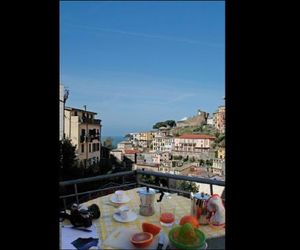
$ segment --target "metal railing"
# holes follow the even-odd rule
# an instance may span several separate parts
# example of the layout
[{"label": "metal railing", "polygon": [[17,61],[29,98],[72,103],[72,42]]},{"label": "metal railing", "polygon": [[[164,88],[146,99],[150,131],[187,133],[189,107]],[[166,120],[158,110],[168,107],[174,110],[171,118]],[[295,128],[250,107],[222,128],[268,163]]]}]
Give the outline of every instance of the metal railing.
[{"label": "metal railing", "polygon": [[[145,186],[151,187],[153,188],[176,193],[181,194],[189,195],[190,193],[183,190],[170,187],[170,180],[178,180],[187,181],[205,184],[210,184],[210,194],[213,194],[213,186],[225,186],[225,181],[215,180],[208,179],[199,177],[195,177],[165,173],[149,171],[137,170],[128,171],[111,174],[79,179],[71,180],[67,181],[63,181],[58,184],[62,187],[73,185],[74,187],[74,193],[65,195],[62,195],[58,198],[63,199],[64,208],[66,209],[67,205],[66,202],[66,198],[75,197],[78,204],[79,202],[79,195],[88,195],[91,200],[91,193],[96,193],[102,191],[106,191],[123,188]],[[116,186],[104,188],[100,188],[92,190],[82,192],[78,192],[78,184],[97,181],[102,180],[106,180],[110,179],[120,177],[122,178],[122,183]],[[147,183],[140,180],[140,176],[153,176],[166,179],[167,183],[167,187]],[[135,176],[135,182],[125,183],[125,176]]]}]

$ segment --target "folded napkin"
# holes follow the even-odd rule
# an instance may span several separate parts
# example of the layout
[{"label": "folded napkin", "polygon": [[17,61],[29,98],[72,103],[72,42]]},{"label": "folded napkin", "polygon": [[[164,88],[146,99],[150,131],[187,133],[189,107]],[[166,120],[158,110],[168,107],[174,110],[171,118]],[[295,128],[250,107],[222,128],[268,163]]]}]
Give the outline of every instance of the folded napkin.
[{"label": "folded napkin", "polygon": [[99,239],[90,237],[91,238],[79,238],[72,242],[71,243],[72,245],[76,247],[76,249],[81,250],[87,250],[94,246],[97,247],[98,245],[98,243]]},{"label": "folded napkin", "polygon": [[[72,228],[72,226],[65,226],[61,225],[60,230],[60,249],[63,250],[71,250],[69,249],[77,250],[82,248],[79,247],[83,247],[82,249],[97,249],[97,245],[101,245],[101,241],[97,232],[96,226],[94,224],[90,227],[86,229],[92,230],[89,232],[83,231]],[[85,245],[90,248],[83,248],[86,246]],[[96,243],[97,240],[97,244]]]}]

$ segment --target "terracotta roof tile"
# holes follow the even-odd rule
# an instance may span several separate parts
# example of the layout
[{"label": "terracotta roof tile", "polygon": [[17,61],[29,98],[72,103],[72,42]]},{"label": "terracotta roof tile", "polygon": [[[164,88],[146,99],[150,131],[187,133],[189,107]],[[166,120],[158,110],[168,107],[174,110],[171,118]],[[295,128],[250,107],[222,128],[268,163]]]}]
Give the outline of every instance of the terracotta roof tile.
[{"label": "terracotta roof tile", "polygon": [[126,154],[132,154],[139,153],[139,151],[137,150],[125,149],[124,152]]},{"label": "terracotta roof tile", "polygon": [[215,137],[210,135],[204,134],[183,134],[177,138],[184,139],[215,139]]}]

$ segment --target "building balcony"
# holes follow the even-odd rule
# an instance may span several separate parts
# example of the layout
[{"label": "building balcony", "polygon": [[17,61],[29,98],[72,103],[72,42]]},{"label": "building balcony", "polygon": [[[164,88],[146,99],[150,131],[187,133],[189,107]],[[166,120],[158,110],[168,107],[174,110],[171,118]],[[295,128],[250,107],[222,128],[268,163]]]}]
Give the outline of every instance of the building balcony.
[{"label": "building balcony", "polygon": [[[101,231],[100,235],[102,242],[114,231],[121,225],[113,221],[111,211],[115,210],[108,206],[110,195],[117,190],[126,190],[126,194],[130,194],[131,200],[131,206],[135,208],[138,215],[139,204],[140,200],[135,188],[146,186],[155,189],[161,192],[165,191],[171,194],[172,197],[171,202],[168,198],[166,201],[180,204],[180,208],[175,216],[177,221],[182,216],[189,212],[191,207],[190,192],[173,187],[174,180],[194,182],[201,184],[199,192],[206,192],[211,194],[218,193],[217,188],[225,186],[225,181],[213,180],[204,178],[171,174],[167,173],[155,172],[139,170],[134,170],[105,175],[96,176],[87,178],[65,181],[59,183],[61,189],[60,192],[61,207],[65,209],[69,208],[74,203],[83,203],[86,205],[90,205],[94,203],[98,204],[100,208],[101,214],[100,218],[94,222],[99,230]],[[202,225],[199,229],[203,231],[207,237],[208,249],[225,249],[225,232],[224,228],[218,231],[211,229],[209,225]],[[156,184],[150,184],[146,181],[149,176],[155,177],[160,181]],[[138,216],[139,223],[147,220],[148,217]],[[83,185],[93,183],[93,187],[88,188]],[[159,211],[152,217],[158,219]],[[133,228],[137,223],[133,222]],[[209,190],[205,189],[207,185]]]},{"label": "building balcony", "polygon": [[93,125],[101,125],[101,120],[99,119],[94,119],[82,117],[80,120],[80,122],[85,124],[86,123]]},{"label": "building balcony", "polygon": [[[94,134],[96,135],[89,135],[87,139],[88,141],[89,142],[93,142],[91,141],[96,140],[100,141],[100,135],[98,134]],[[84,143],[86,140],[86,135],[80,135],[80,143]]]}]

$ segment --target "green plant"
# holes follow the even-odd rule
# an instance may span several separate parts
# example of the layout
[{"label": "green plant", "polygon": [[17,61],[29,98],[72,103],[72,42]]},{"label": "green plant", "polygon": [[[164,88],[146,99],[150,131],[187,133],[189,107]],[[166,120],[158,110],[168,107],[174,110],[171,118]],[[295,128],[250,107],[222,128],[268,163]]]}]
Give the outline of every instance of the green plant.
[{"label": "green plant", "polygon": [[71,140],[69,139],[64,139],[60,141],[60,178],[64,180],[69,179],[71,179],[80,175],[79,169],[77,166],[78,163],[76,157],[75,151],[76,147],[72,145]]},{"label": "green plant", "polygon": [[103,142],[103,146],[109,149],[112,149],[113,148],[113,144],[112,141],[113,143],[113,138],[111,137],[107,137]]},{"label": "green plant", "polygon": [[167,120],[163,122],[157,122],[157,123],[153,125],[153,129],[159,129],[161,127],[165,127],[170,126],[171,128],[176,126],[176,122],[173,120]]},{"label": "green plant", "polygon": [[179,185],[180,189],[185,191],[197,193],[199,190],[199,189],[195,182],[187,181],[179,181]]}]

